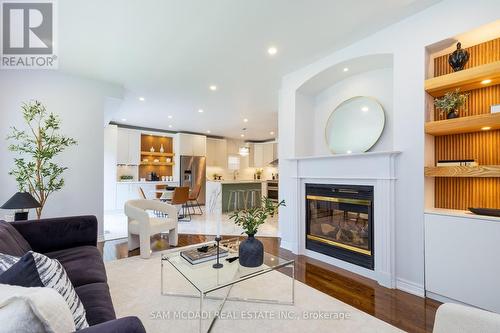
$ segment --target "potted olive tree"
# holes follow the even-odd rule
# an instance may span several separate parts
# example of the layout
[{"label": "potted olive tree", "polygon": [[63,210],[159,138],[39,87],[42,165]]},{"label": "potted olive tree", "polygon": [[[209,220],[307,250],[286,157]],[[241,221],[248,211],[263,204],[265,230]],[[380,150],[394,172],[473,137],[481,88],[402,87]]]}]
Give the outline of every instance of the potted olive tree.
[{"label": "potted olive tree", "polygon": [[18,184],[19,193],[27,191],[39,202],[40,207],[36,209],[37,217],[39,220],[45,204],[49,196],[53,193],[61,189],[64,185],[64,180],[61,175],[68,167],[61,166],[54,162],[55,158],[68,147],[77,144],[76,140],[65,136],[59,133],[61,121],[59,117],[52,113],[48,113],[45,107],[38,101],[31,101],[22,105],[22,112],[24,120],[27,126],[26,130],[22,130],[12,127],[7,139],[13,141],[9,146],[9,150],[18,154],[14,161],[16,166],[8,173],[14,176]]},{"label": "potted olive tree", "polygon": [[459,118],[459,109],[464,106],[468,98],[468,94],[460,93],[460,89],[456,89],[455,91],[451,91],[446,93],[443,97],[439,98],[434,101],[436,108],[440,110],[441,115],[445,113],[447,119]]},{"label": "potted olive tree", "polygon": [[254,237],[257,232],[260,225],[264,224],[267,218],[274,215],[280,206],[285,206],[284,200],[276,204],[274,203],[266,197],[262,197],[261,205],[257,207],[233,212],[229,217],[234,220],[235,224],[243,228],[243,233],[246,233],[248,237],[239,245],[239,261],[242,266],[247,267],[257,267],[263,264],[264,250],[263,243]]}]

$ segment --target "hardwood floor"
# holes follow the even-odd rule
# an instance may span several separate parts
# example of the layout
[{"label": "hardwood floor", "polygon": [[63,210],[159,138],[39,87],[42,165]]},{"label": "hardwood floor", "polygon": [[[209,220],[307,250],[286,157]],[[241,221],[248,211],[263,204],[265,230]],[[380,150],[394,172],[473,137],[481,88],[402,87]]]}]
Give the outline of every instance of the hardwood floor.
[{"label": "hardwood floor", "polygon": [[[336,267],[302,255],[297,256],[289,251],[280,248],[280,238],[268,237],[258,237],[263,242],[266,252],[290,259],[296,259],[296,278],[307,285],[342,301],[358,309],[376,317],[408,332],[423,333],[431,333],[434,321],[435,313],[441,303],[431,299],[418,297],[399,290],[388,289],[379,285],[374,281]],[[105,261],[125,258],[131,256],[139,255],[139,250],[127,251],[127,239],[119,239],[99,244],[102,250]],[[213,240],[215,236],[191,235],[179,235],[179,247]],[[156,236],[152,241],[152,251],[160,251],[169,248],[168,241]],[[234,236],[228,236],[222,238],[234,238]]]}]

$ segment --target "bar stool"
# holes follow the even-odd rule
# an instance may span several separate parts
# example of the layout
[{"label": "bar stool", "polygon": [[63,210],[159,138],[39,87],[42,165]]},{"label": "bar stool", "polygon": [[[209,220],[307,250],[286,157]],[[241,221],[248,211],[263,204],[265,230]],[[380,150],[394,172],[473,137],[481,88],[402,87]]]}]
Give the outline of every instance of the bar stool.
[{"label": "bar stool", "polygon": [[[245,200],[245,191],[243,190],[229,190],[228,210],[229,211],[235,211],[240,209],[241,208],[240,203],[242,201],[246,207]],[[232,205],[233,209],[230,209]]]},{"label": "bar stool", "polygon": [[247,199],[249,199],[249,207],[252,208],[253,208],[260,205],[261,191],[260,189],[250,189],[252,190],[248,190]]}]

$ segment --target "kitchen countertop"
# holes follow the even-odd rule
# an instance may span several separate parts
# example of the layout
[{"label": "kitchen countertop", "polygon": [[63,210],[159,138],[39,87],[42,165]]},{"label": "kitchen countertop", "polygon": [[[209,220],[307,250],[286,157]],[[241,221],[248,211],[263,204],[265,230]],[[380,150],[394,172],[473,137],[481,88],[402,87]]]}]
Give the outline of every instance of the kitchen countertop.
[{"label": "kitchen countertop", "polygon": [[265,180],[207,180],[207,182],[219,183],[224,184],[238,184],[243,183],[241,184],[250,183],[262,183],[267,181]]},{"label": "kitchen countertop", "polygon": [[134,180],[130,181],[126,180],[124,181],[117,181],[118,184],[152,184],[156,185],[169,184],[175,183],[176,184],[179,182],[177,181],[136,181]]}]

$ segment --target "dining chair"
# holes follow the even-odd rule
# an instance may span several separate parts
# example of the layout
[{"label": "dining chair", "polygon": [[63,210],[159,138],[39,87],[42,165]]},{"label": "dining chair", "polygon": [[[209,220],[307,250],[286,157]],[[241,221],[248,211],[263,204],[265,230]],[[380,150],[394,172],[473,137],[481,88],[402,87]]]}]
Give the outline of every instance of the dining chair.
[{"label": "dining chair", "polygon": [[[189,199],[189,187],[176,187],[173,193],[172,198],[169,202],[172,205],[176,206],[179,213],[182,209],[182,213],[180,217],[183,221],[191,221],[191,214],[188,207],[187,206]],[[187,215],[189,219],[185,220]]]},{"label": "dining chair", "polygon": [[[193,207],[193,214],[196,215],[203,215],[203,211],[198,201],[198,198],[200,194],[201,188],[201,183],[197,183],[193,189],[189,194],[189,201],[190,207]],[[196,214],[196,212],[193,206],[191,205],[193,205],[199,209],[200,210],[200,214]]]},{"label": "dining chair", "polygon": [[144,190],[143,191],[142,187],[140,187],[138,188],[140,200],[141,199],[147,200]]}]

